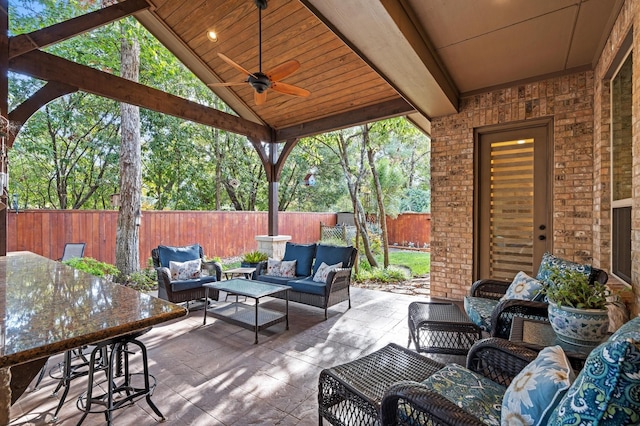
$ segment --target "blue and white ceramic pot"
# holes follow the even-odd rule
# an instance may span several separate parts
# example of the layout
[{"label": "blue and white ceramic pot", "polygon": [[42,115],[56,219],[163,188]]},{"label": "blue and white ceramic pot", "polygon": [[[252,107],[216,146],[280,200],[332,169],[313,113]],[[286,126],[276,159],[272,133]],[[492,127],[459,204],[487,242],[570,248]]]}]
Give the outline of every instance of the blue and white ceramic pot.
[{"label": "blue and white ceramic pot", "polygon": [[548,316],[552,327],[559,339],[567,343],[583,346],[593,346],[603,341],[607,335],[609,324],[608,309],[580,309],[562,306],[556,304],[551,302],[548,308]]}]

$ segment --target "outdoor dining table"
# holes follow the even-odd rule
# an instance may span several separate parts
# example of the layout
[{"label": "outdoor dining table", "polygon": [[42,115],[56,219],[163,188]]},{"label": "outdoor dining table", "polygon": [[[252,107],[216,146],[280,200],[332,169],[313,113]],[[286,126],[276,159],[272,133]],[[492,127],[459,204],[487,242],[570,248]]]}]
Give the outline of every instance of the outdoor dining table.
[{"label": "outdoor dining table", "polygon": [[187,309],[135,290],[88,274],[65,265],[30,252],[13,252],[0,257],[0,424],[8,424],[11,402],[11,376],[33,378],[49,356],[139,330],[186,315]]}]

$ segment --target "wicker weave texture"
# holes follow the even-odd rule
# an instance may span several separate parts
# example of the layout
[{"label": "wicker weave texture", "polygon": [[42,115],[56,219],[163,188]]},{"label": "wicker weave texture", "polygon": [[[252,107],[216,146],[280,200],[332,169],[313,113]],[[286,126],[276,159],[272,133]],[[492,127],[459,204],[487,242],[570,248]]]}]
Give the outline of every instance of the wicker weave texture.
[{"label": "wicker weave texture", "polygon": [[389,344],[382,349],[348,363],[323,370],[320,374],[318,399],[319,411],[319,416],[326,419],[334,425],[379,425],[379,414],[380,402],[385,391],[394,383],[405,380],[422,381],[441,368],[442,364],[394,344]]},{"label": "wicker weave texture", "polygon": [[466,315],[454,303],[428,302],[412,302],[409,306],[408,318],[409,334],[410,341],[412,340],[418,352],[460,355],[466,355],[473,344],[481,338],[481,331],[475,324],[471,323]]}]

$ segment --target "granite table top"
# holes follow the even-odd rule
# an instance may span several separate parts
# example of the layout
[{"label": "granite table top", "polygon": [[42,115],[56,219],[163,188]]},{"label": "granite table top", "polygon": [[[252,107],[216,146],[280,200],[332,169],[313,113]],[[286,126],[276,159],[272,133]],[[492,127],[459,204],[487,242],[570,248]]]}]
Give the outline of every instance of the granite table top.
[{"label": "granite table top", "polygon": [[14,252],[0,258],[0,369],[44,357],[142,329],[186,315],[187,309],[110,281],[95,277],[60,263],[29,252]]}]

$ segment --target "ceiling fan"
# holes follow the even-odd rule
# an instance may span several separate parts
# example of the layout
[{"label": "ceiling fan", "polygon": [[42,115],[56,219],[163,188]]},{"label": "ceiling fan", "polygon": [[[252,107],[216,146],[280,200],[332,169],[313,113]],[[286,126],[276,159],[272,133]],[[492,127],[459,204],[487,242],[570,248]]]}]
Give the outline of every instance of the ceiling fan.
[{"label": "ceiling fan", "polygon": [[220,58],[239,71],[246,75],[247,79],[242,82],[214,83],[207,85],[213,87],[241,85],[248,83],[254,88],[254,100],[257,106],[265,103],[267,98],[267,90],[272,89],[277,92],[300,97],[306,97],[311,94],[308,90],[292,85],[278,81],[292,74],[300,68],[300,63],[295,60],[290,60],[279,65],[267,72],[262,73],[262,48],[261,13],[267,6],[267,0],[254,0],[259,13],[259,71],[254,73],[250,72],[223,54],[217,53]]}]

